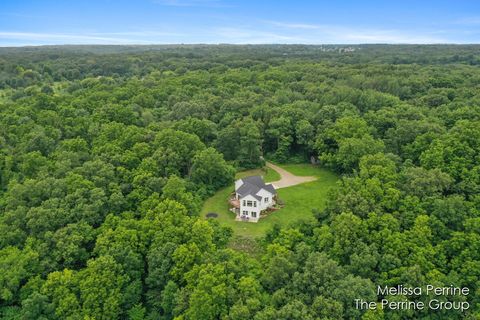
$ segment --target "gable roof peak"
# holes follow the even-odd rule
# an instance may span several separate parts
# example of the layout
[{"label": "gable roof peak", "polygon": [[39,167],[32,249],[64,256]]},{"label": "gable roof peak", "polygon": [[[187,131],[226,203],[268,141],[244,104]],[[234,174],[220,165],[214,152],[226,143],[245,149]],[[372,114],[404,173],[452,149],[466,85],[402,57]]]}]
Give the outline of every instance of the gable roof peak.
[{"label": "gable roof peak", "polygon": [[272,194],[276,194],[275,189],[272,184],[265,184],[262,177],[257,175],[258,176],[250,176],[239,179],[244,183],[235,191],[242,197],[246,196],[251,195],[257,198],[262,198],[256,195],[262,189],[266,190]]}]

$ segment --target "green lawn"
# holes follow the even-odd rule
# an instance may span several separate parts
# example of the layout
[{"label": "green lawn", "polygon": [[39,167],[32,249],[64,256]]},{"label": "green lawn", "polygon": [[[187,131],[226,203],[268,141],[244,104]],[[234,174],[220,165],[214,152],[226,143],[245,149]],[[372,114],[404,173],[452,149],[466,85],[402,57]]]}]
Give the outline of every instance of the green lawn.
[{"label": "green lawn", "polygon": [[319,176],[319,171],[323,171],[325,175],[326,174],[331,173],[331,172],[327,170],[320,167],[309,164],[289,164],[283,165],[275,164],[278,165],[284,169],[298,176]]},{"label": "green lawn", "polygon": [[270,168],[265,167],[265,168],[258,169],[254,169],[240,172],[236,174],[236,179],[242,178],[247,176],[258,175],[263,176],[265,182],[269,182],[276,181],[280,179],[280,175],[274,170]]},{"label": "green lawn", "polygon": [[[308,164],[295,164],[291,165],[281,165],[281,167],[297,175],[310,176],[317,176],[318,180],[278,190],[278,197],[285,203],[285,207],[272,213],[268,217],[260,219],[258,223],[239,222],[235,221],[235,214],[228,210],[228,205],[227,200],[229,195],[234,189],[233,185],[219,191],[212,197],[205,201],[201,214],[203,216],[209,212],[215,212],[219,214],[218,221],[224,225],[232,227],[235,236],[258,237],[263,235],[273,224],[278,223],[282,225],[287,225],[292,222],[302,219],[307,219],[312,217],[312,209],[321,209],[325,204],[326,197],[328,190],[334,186],[338,178],[336,175],[329,170]],[[278,180],[280,175],[270,168],[265,175],[266,182]],[[236,178],[256,174],[261,174],[261,169],[256,169],[239,173]]]}]

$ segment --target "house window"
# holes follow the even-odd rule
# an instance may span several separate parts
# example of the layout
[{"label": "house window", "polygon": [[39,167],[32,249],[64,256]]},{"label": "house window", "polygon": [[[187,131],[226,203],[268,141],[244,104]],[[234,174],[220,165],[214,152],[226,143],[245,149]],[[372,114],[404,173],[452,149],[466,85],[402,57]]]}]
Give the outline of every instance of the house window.
[{"label": "house window", "polygon": [[266,197],[264,199],[265,203],[268,203],[269,199],[270,198]]},{"label": "house window", "polygon": [[257,213],[252,211],[252,217],[255,218],[257,217]]},{"label": "house window", "polygon": [[243,211],[243,215],[248,215],[248,211]]},{"label": "house window", "polygon": [[253,203],[252,205],[252,201],[247,201],[247,205],[248,207],[252,207]]},{"label": "house window", "polygon": [[257,203],[255,200],[253,203],[254,208],[255,206],[256,208]]},{"label": "house window", "polygon": [[246,202],[247,201],[243,200],[243,206],[246,206]]}]

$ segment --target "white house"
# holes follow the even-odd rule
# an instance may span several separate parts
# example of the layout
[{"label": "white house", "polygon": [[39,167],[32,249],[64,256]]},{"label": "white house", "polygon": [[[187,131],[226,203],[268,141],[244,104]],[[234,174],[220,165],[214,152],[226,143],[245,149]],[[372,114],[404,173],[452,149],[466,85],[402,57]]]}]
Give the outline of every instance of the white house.
[{"label": "white house", "polygon": [[276,191],[272,184],[265,184],[261,176],[250,176],[237,180],[235,183],[235,198],[230,201],[233,206],[233,211],[237,214],[237,218],[240,220],[257,222],[260,217],[260,212],[273,206],[275,202]]}]

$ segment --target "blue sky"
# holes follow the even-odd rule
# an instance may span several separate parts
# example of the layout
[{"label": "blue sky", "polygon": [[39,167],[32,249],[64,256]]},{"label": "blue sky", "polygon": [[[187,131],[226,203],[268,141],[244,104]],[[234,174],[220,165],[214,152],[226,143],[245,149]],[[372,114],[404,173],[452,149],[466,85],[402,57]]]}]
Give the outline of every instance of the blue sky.
[{"label": "blue sky", "polygon": [[431,1],[427,0],[375,1],[332,0],[328,1],[219,0],[38,0],[0,0],[0,46],[59,44],[159,44],[182,43],[222,43],[251,44],[266,43],[346,44],[369,43],[480,43],[480,0]]}]

